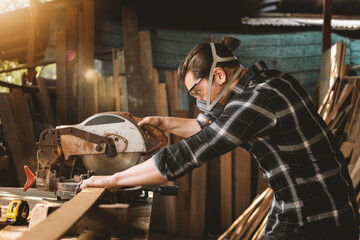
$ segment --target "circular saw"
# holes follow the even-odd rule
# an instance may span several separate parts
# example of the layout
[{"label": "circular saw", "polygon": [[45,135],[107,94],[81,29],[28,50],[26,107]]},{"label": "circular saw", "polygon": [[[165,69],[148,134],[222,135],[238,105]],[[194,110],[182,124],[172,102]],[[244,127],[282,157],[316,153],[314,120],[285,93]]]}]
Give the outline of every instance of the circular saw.
[{"label": "circular saw", "polygon": [[142,119],[133,116],[129,113],[119,112],[106,112],[96,114],[90,117],[81,123],[76,125],[59,126],[51,130],[45,130],[41,133],[38,145],[39,149],[37,155],[39,162],[46,165],[51,165],[57,162],[62,154],[66,160],[71,156],[79,156],[88,170],[92,170],[97,175],[107,175],[122,171],[138,163],[140,156],[151,155],[157,151],[167,143],[167,137],[162,131],[155,127],[147,124],[144,128],[158,144],[149,150],[147,148],[147,140],[143,132],[136,124]]}]

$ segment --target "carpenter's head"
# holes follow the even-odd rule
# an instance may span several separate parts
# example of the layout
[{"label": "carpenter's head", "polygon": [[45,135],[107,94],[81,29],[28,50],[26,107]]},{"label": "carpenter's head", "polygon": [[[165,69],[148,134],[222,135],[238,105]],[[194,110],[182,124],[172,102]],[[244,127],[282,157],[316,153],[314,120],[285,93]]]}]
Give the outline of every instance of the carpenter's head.
[{"label": "carpenter's head", "polygon": [[222,62],[217,62],[215,66],[212,69],[213,60],[214,60],[211,47],[209,42],[201,42],[194,47],[178,68],[178,77],[183,80],[190,94],[197,99],[206,101],[208,88],[208,82],[211,70],[213,74],[213,82],[211,88],[211,97],[210,101],[212,101],[216,98],[239,66],[240,65],[240,61],[234,57],[234,50],[239,47],[241,41],[233,37],[224,37],[219,43],[214,43],[214,49],[217,56],[224,59],[228,58],[229,60]]}]

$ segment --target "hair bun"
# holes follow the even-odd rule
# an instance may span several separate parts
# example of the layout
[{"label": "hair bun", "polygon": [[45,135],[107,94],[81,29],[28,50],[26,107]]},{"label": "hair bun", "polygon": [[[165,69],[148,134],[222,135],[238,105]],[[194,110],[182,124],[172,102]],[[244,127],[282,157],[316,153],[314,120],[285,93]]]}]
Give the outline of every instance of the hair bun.
[{"label": "hair bun", "polygon": [[220,43],[225,45],[230,51],[234,51],[239,47],[241,42],[240,40],[236,38],[231,36],[229,37],[224,36],[221,40]]}]

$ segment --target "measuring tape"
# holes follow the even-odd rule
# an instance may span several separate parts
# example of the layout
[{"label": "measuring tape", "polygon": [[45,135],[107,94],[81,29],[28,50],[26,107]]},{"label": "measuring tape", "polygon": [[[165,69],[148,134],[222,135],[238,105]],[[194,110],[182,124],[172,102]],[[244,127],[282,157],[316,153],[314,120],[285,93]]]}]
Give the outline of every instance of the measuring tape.
[{"label": "measuring tape", "polygon": [[27,202],[28,201],[20,200],[13,200],[9,205],[8,210],[7,208],[6,218],[5,218],[7,223],[12,224],[24,224],[27,222],[27,218],[29,214],[29,206]]}]

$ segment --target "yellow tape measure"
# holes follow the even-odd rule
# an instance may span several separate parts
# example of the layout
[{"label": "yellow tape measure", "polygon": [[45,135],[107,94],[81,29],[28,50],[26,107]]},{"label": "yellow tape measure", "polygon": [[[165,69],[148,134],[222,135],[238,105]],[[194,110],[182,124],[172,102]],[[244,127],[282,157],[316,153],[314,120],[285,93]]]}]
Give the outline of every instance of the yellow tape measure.
[{"label": "yellow tape measure", "polygon": [[13,200],[9,205],[8,209],[7,210],[6,218],[5,218],[7,223],[12,224],[24,224],[28,221],[27,220],[29,213],[29,206],[27,202],[28,201],[20,200]]}]

